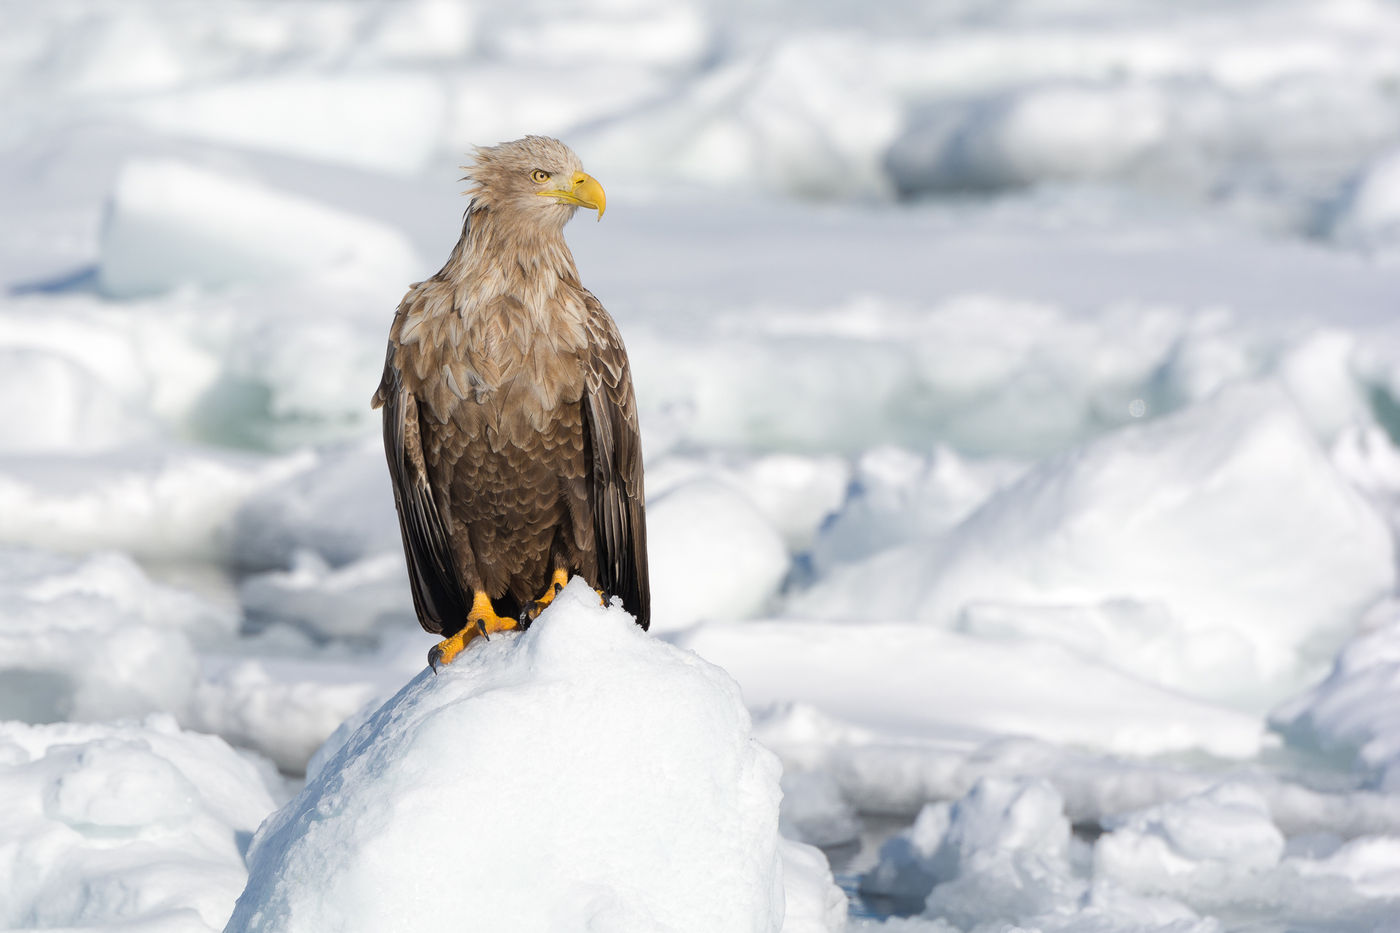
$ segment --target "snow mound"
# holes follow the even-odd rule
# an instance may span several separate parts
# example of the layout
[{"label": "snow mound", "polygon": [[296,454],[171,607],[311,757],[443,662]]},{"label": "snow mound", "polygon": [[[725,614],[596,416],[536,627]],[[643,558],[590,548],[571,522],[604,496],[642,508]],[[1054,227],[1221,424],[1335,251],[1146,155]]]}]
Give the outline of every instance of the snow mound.
[{"label": "snow mound", "polygon": [[105,294],[120,298],[165,292],[183,285],[222,287],[237,283],[273,281],[332,271],[342,277],[372,277],[408,282],[423,271],[410,244],[400,233],[368,220],[256,182],[170,159],[137,159],[126,164],[118,176],[108,206],[101,247],[99,284]]},{"label": "snow mound", "polygon": [[[426,670],[372,716],[318,772],[298,797],[262,825],[249,853],[249,884],[239,900],[228,930],[481,928],[518,930],[777,931],[783,926],[784,903],[777,760],[753,740],[738,686],[722,670],[643,633],[621,609],[599,607],[593,591],[576,579],[527,633],[481,643],[436,676]],[[794,916],[824,916],[821,906],[795,904]],[[799,889],[827,893],[820,884],[802,884]]]},{"label": "snow mound", "polygon": [[180,731],[169,716],[158,715],[140,724],[31,726],[0,721],[0,797],[6,801],[0,819],[0,862],[6,882],[0,886],[0,926],[7,928],[131,928],[167,930],[217,930],[224,924],[245,875],[241,848],[264,815],[276,805],[268,789],[268,773],[217,737]]}]

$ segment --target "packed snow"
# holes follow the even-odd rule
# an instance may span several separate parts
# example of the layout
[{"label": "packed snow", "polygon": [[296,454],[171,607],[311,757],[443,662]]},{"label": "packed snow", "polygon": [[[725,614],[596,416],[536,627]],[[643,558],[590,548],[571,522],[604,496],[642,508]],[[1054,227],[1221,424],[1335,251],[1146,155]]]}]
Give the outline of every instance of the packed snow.
[{"label": "packed snow", "polygon": [[[438,675],[425,670],[352,734],[299,795],[262,826],[249,851],[249,881],[229,924],[229,930],[355,929],[376,930],[469,926],[527,931],[561,929],[766,931],[839,929],[844,917],[812,927],[810,917],[823,917],[827,890],[806,882],[806,865],[794,873],[805,882],[784,895],[784,861],[778,834],[779,762],[753,739],[737,683],[720,669],[642,632],[624,611],[600,607],[593,589],[576,579],[523,636],[501,636]],[[787,907],[807,925],[783,923]]]},{"label": "packed snow", "polygon": [[[722,0],[485,0],[73,1],[8,5],[0,38],[0,688],[0,926],[153,929],[423,928],[450,911],[497,911],[510,928],[936,932],[1386,930],[1400,912],[1400,95],[1400,8],[1388,0],[860,5]],[[436,270],[461,229],[461,169],[471,149],[529,133],[560,135],[609,191],[607,220],[567,230],[585,283],[617,317],[631,355],[645,445],[654,617],[647,635],[579,584],[531,630],[482,643],[434,678],[412,607],[372,395],[392,311],[407,286]]]}]

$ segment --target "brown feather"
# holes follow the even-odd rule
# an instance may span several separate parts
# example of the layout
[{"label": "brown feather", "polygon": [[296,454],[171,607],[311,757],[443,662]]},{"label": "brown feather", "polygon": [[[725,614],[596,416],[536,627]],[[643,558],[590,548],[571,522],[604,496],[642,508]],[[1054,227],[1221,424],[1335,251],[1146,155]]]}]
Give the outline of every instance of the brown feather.
[{"label": "brown feather", "polygon": [[410,288],[392,322],[385,371],[373,405],[384,408],[385,444],[418,617],[425,630],[451,635],[462,628],[474,594],[484,590],[502,614],[514,614],[544,593],[556,565],[581,575],[609,595],[616,595],[644,628],[650,624],[642,465],[635,400],[626,353],[614,322],[594,296],[583,288],[561,230],[575,208],[536,195],[527,178],[535,168],[570,174],[579,170],[576,157],[558,141],[529,137],[478,152],[471,201],[461,237],[442,271]]}]

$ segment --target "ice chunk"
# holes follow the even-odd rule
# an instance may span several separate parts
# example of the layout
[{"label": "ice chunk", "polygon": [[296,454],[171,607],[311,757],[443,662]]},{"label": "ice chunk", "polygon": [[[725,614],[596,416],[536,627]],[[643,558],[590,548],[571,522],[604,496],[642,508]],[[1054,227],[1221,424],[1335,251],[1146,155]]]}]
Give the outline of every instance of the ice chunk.
[{"label": "ice chunk", "polygon": [[[917,903],[927,896],[926,915],[950,920],[965,930],[992,918],[1045,930],[1042,924],[1075,910],[1109,923],[1108,929],[1147,929],[1195,918],[1189,909],[1177,904],[1148,904],[1143,898],[1123,897],[1118,891],[1089,885],[1079,869],[1081,843],[1072,838],[1062,799],[1051,785],[1039,780],[983,779],[958,801],[927,806],[912,827],[892,839],[881,849],[879,864],[862,878],[861,890]],[[1144,912],[1156,923],[1139,927],[1121,925],[1130,918],[1141,923]]]},{"label": "ice chunk", "polygon": [[1393,150],[1378,157],[1352,179],[1335,210],[1331,225],[1332,238],[1349,245],[1377,248],[1386,247],[1393,248],[1400,247],[1400,150]]},{"label": "ice chunk", "polygon": [[788,554],[782,538],[769,520],[736,488],[710,480],[701,480],[683,485],[648,503],[647,524],[653,608],[652,624],[658,632],[674,630],[703,619],[736,620],[750,617],[761,611],[776,592],[788,568]]},{"label": "ice chunk", "polygon": [[992,94],[961,104],[941,102],[911,116],[910,128],[890,149],[888,161],[896,185],[905,194],[932,189],[988,189],[1056,179],[1125,175],[1170,136],[1172,99],[1153,88],[1133,84],[1114,88],[1056,85],[1051,83],[1004,95]]},{"label": "ice chunk", "polygon": [[785,771],[781,783],[783,798],[780,812],[783,834],[787,837],[818,846],[827,847],[849,843],[859,838],[861,826],[853,808],[844,798],[839,787],[831,776],[821,771]]},{"label": "ice chunk", "polygon": [[245,501],[258,492],[306,469],[315,459],[310,453],[281,457],[255,457],[237,452],[154,444],[145,448],[124,448],[94,456],[38,456],[0,460],[0,542],[79,552],[107,548],[165,561],[220,560],[228,555],[234,516]]},{"label": "ice chunk", "polygon": [[221,287],[243,282],[272,281],[319,273],[357,280],[382,278],[406,283],[420,276],[423,270],[407,240],[395,230],[289,192],[185,162],[167,159],[138,159],[124,165],[109,201],[102,239],[99,280],[103,292],[117,298],[164,292],[182,285]]},{"label": "ice chunk", "polygon": [[448,0],[412,0],[379,9],[374,29],[365,36],[374,54],[381,54],[390,60],[410,61],[433,60],[451,60],[467,53],[477,39],[476,20],[480,14],[476,9]]},{"label": "ice chunk", "polygon": [[1267,872],[1277,866],[1285,853],[1285,839],[1272,820],[1267,803],[1257,791],[1244,785],[1227,783],[1197,795],[1108,821],[1111,831],[1099,839],[1094,851],[1095,871],[1127,887],[1145,893],[1186,893],[1197,887],[1218,892],[1239,884],[1242,878]]},{"label": "ice chunk", "polygon": [[648,459],[646,478],[649,501],[659,502],[673,490],[701,480],[712,481],[727,485],[746,498],[777,529],[789,551],[800,552],[810,547],[820,527],[833,516],[845,497],[851,471],[844,457],[830,455],[812,456],[795,453],[773,453],[747,458],[695,457],[670,453],[662,457]]},{"label": "ice chunk", "polygon": [[779,850],[782,858],[785,910],[781,933],[840,933],[846,929],[847,905],[843,892],[833,882],[831,871],[825,856],[816,847],[780,838]]},{"label": "ice chunk", "polygon": [[45,722],[63,719],[102,720],[157,711],[179,712],[197,679],[195,645],[231,635],[237,621],[237,613],[187,592],[151,581],[128,556],[112,553],[96,554],[81,560],[28,550],[5,549],[0,564],[0,717]]},{"label": "ice chunk", "polygon": [[862,892],[922,900],[936,885],[976,872],[996,859],[1017,858],[1037,859],[1056,866],[1060,872],[1068,874],[1069,825],[1064,815],[1064,803],[1053,787],[1042,781],[1019,782],[1005,779],[983,779],[959,802],[926,805],[912,827],[888,841],[881,850],[879,863],[861,881]]},{"label": "ice chunk", "polygon": [[679,69],[698,64],[712,40],[703,11],[688,0],[631,0],[627,2],[559,7],[554,0],[526,0],[518,3],[488,8],[484,13],[489,29],[483,40],[492,53],[538,67],[541,62],[575,66],[572,73],[588,73],[577,66],[594,64],[600,59],[610,62],[639,62]]},{"label": "ice chunk", "polygon": [[150,128],[165,132],[397,174],[410,174],[422,168],[442,143],[443,115],[449,102],[443,84],[425,73],[367,70],[320,75],[302,73],[243,76],[239,80],[186,87],[175,93],[138,99],[120,109]]},{"label": "ice chunk", "polygon": [[678,636],[678,642],[732,673],[744,687],[746,700],[757,710],[769,704],[799,701],[877,735],[939,740],[977,735],[1020,735],[1131,754],[1148,755],[1196,748],[1229,758],[1249,757],[1259,750],[1264,724],[1257,718],[1183,696],[1086,660],[1056,645],[1039,641],[995,641],[949,632],[922,623],[761,621],[738,626],[706,622]]},{"label": "ice chunk", "polygon": [[279,621],[293,624],[321,638],[369,637],[385,622],[416,622],[403,554],[391,552],[333,569],[313,551],[295,552],[290,570],[265,572],[244,580],[239,587],[239,599],[253,622]]},{"label": "ice chunk", "polygon": [[895,903],[925,902],[925,917],[949,920],[962,929],[991,928],[988,921],[999,920],[1010,928],[1068,931],[1074,929],[1204,931],[1217,929],[1211,923],[1202,924],[1189,907],[1171,899],[1136,894],[1107,881],[1088,877],[1088,846],[1072,836],[1062,797],[1046,781],[1019,779],[983,779],[958,801],[928,805],[911,827],[888,841],[881,849],[879,863],[861,879],[862,892],[896,897]]},{"label": "ice chunk", "polygon": [[881,446],[866,450],[857,460],[848,496],[842,508],[822,527],[813,548],[812,558],[818,573],[837,564],[864,558],[885,548],[951,529],[1000,487],[1009,483],[1023,468],[1015,463],[1002,461],[970,461],[948,447],[940,446],[927,457],[899,447]]},{"label": "ice chunk", "polygon": [[0,394],[10,398],[24,398],[27,404],[6,406],[0,410],[0,451],[22,453],[60,450],[73,451],[94,451],[152,433],[150,421],[123,403],[98,376],[64,354],[29,348],[0,347]]},{"label": "ice chunk", "polygon": [[1321,880],[1336,879],[1350,883],[1361,896],[1381,900],[1383,910],[1386,902],[1392,905],[1400,902],[1400,837],[1378,835],[1351,840],[1318,860],[1296,860],[1292,865],[1304,878]]},{"label": "ice chunk", "polygon": [[142,724],[32,726],[0,721],[0,796],[6,801],[0,823],[0,865],[5,866],[5,884],[0,887],[0,924],[7,928],[58,927],[111,928],[128,923],[143,929],[220,930],[246,877],[241,848],[261,820],[276,804],[268,787],[277,784],[268,767],[260,767],[216,737],[180,731],[168,716],[152,716]]},{"label": "ice chunk", "polygon": [[[996,606],[1006,634],[1051,640],[1200,696],[1225,699],[1262,710],[1318,667],[1373,602],[1391,589],[1395,578],[1392,536],[1380,516],[1336,471],[1283,392],[1266,385],[1233,386],[1200,404],[1158,421],[1125,429],[1059,457],[1051,458],[993,497],[942,540],[889,552],[835,574],[802,600],[803,607],[830,616],[908,615],[991,634],[979,619]],[[1141,637],[1100,641],[1088,634],[1103,625],[1090,614],[1077,621],[1064,615],[1065,607],[1100,607],[1159,606],[1181,629],[1170,647],[1176,656],[1164,667],[1150,655],[1153,626],[1132,622]],[[1058,623],[1039,617],[1057,613]]]},{"label": "ice chunk", "polygon": [[1354,754],[1360,767],[1376,776],[1383,787],[1391,791],[1400,790],[1400,718],[1395,714],[1400,707],[1400,606],[1392,601],[1378,608],[1369,620],[1369,630],[1343,648],[1326,680],[1281,706],[1272,717],[1277,726],[1295,742],[1328,750]]},{"label": "ice chunk", "polygon": [[720,59],[714,68],[702,69],[663,107],[638,107],[624,118],[588,128],[579,142],[611,171],[652,180],[674,179],[677,175],[704,184],[775,190],[825,199],[835,195],[884,193],[887,185],[880,159],[899,129],[899,105],[860,68],[852,39],[835,33],[826,35],[799,35],[774,44],[765,56]]},{"label": "ice chunk", "polygon": [[198,325],[187,330],[182,326],[189,318],[141,305],[115,310],[88,293],[24,297],[0,303],[0,390],[8,397],[25,399],[25,404],[8,406],[0,416],[0,451],[19,453],[51,452],[84,453],[147,441],[159,435],[160,422],[179,418],[218,375],[216,356],[200,345],[207,337],[208,318],[201,314]]},{"label": "ice chunk", "polygon": [[736,471],[734,482],[748,494],[759,508],[775,525],[792,551],[799,551],[810,547],[822,523],[835,512],[843,500],[850,477],[850,468],[843,459],[833,456],[809,457],[789,453],[772,454],[757,458]]},{"label": "ice chunk", "polygon": [[224,664],[205,663],[207,667],[182,710],[181,719],[187,727],[217,734],[229,741],[268,756],[284,773],[301,773],[314,752],[340,724],[368,704],[381,698],[391,690],[384,682],[399,672],[391,669],[388,677],[380,679],[365,676],[365,671],[326,662],[318,665],[275,659],[250,659]]},{"label": "ice chunk", "polygon": [[940,880],[949,880],[940,876],[935,859],[949,830],[951,805],[945,802],[926,804],[912,824],[886,841],[881,847],[877,864],[860,879],[862,893],[921,903]]},{"label": "ice chunk", "polygon": [[[262,826],[249,853],[250,876],[229,930],[436,928],[453,924],[526,931],[595,925],[616,930],[779,930],[784,915],[776,760],[753,740],[737,685],[722,671],[641,631],[624,611],[601,607],[588,584],[576,578],[526,633],[482,642],[437,675],[425,671],[371,717],[320,770],[299,796]],[[477,866],[443,875],[444,865]],[[823,914],[809,905],[793,915]]]},{"label": "ice chunk", "polygon": [[302,469],[256,492],[244,502],[233,520],[232,555],[240,566],[254,571],[289,567],[298,551],[313,551],[334,567],[384,553],[401,553],[401,543],[392,490],[381,439],[376,436],[343,448],[324,448],[302,458]]}]

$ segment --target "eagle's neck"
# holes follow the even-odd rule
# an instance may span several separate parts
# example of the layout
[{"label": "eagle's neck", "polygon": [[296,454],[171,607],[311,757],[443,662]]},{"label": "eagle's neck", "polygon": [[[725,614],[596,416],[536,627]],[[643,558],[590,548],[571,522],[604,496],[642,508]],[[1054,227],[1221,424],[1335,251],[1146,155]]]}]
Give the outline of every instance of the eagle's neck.
[{"label": "eagle's neck", "polygon": [[497,307],[504,302],[523,311],[526,324],[547,330],[561,306],[574,303],[563,299],[581,291],[576,265],[559,227],[522,222],[476,204],[470,209],[460,238],[441,274],[453,287],[455,310],[467,317],[475,310]]}]

